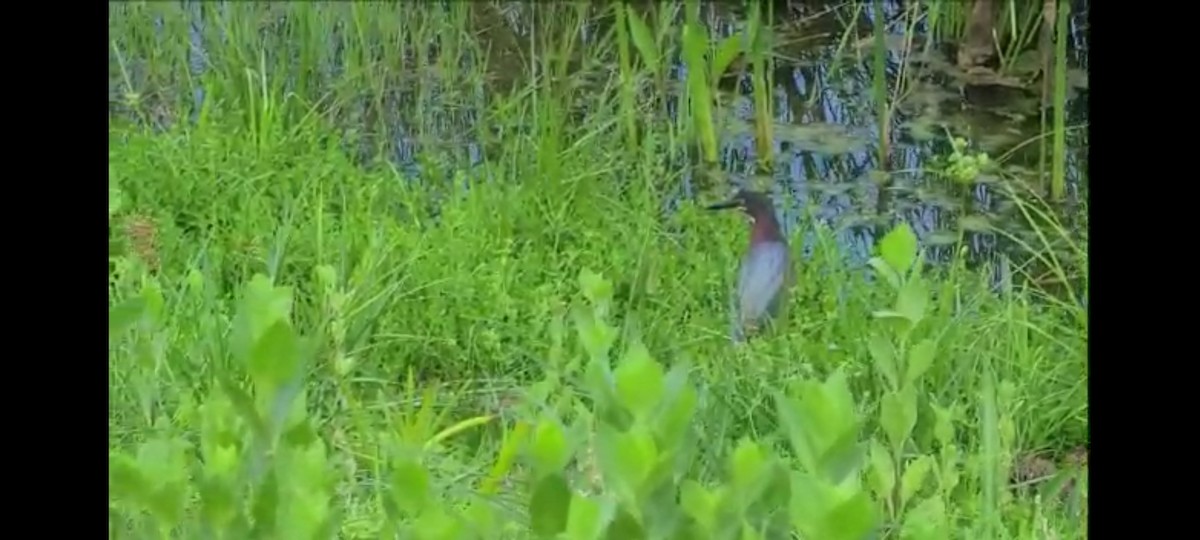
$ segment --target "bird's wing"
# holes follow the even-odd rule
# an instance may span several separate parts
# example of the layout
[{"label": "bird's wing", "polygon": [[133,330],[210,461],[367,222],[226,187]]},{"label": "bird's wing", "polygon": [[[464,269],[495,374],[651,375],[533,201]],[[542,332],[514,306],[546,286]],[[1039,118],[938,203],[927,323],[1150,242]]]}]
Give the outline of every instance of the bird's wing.
[{"label": "bird's wing", "polygon": [[739,315],[742,320],[756,319],[762,316],[769,308],[782,287],[786,272],[787,258],[787,248],[780,244],[764,244],[751,251],[741,270],[738,289],[739,307]]}]

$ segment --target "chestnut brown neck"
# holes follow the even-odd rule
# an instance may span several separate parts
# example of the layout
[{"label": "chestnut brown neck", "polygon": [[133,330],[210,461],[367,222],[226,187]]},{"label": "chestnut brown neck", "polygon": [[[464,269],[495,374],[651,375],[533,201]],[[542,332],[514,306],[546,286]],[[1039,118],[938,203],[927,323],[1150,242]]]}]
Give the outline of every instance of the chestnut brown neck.
[{"label": "chestnut brown neck", "polygon": [[751,236],[750,241],[752,246],[765,242],[785,242],[778,222],[775,217],[773,212],[768,209],[762,209],[752,214],[753,222],[751,228]]}]

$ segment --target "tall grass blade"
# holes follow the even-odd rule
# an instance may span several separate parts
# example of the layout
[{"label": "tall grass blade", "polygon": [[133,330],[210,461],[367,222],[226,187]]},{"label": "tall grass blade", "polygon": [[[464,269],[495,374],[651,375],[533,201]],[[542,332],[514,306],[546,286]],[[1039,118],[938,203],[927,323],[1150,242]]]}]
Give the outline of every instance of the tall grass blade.
[{"label": "tall grass blade", "polygon": [[639,147],[637,139],[637,117],[635,103],[635,88],[634,75],[630,50],[630,33],[626,23],[628,16],[626,6],[617,2],[614,6],[616,14],[616,24],[618,45],[621,88],[621,116],[625,127],[627,147],[630,155],[634,155]]},{"label": "tall grass blade", "polygon": [[767,57],[771,46],[770,34],[771,30],[769,26],[763,24],[760,2],[754,2],[751,7],[751,12],[747,27],[747,40],[752,66],[756,148],[759,166],[766,171],[772,170],[773,154],[773,125],[774,115],[772,109],[772,81],[773,71],[769,65]]},{"label": "tall grass blade", "polygon": [[876,105],[877,123],[879,131],[878,166],[879,170],[887,170],[888,166],[887,161],[889,154],[889,109],[886,72],[887,53],[886,40],[886,20],[883,0],[873,0],[872,8],[873,14],[873,30],[874,44],[873,48],[872,95]]},{"label": "tall grass blade", "polygon": [[1067,71],[1066,65],[1067,61],[1066,48],[1069,36],[1067,34],[1068,29],[1070,4],[1067,0],[1059,0],[1056,17],[1054,95],[1053,111],[1054,117],[1054,135],[1052,160],[1051,197],[1056,200],[1061,200],[1065,193],[1066,161],[1065,135]]},{"label": "tall grass blade", "polygon": [[687,6],[687,17],[683,29],[684,62],[687,70],[687,94],[694,132],[698,134],[703,159],[706,164],[715,164],[717,160],[717,145],[713,115],[712,98],[709,82],[709,64],[706,60],[709,44],[707,31],[699,20],[699,8],[697,0],[690,0]]},{"label": "tall grass blade", "polygon": [[659,74],[661,67],[661,52],[654,36],[640,14],[630,4],[625,4],[623,9],[629,25],[629,33],[634,45],[638,50],[647,69],[653,74]]}]

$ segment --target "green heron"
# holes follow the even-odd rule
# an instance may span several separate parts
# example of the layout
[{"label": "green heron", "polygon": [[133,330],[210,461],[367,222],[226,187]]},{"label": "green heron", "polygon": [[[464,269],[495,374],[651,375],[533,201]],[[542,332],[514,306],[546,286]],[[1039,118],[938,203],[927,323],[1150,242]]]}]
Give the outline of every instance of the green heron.
[{"label": "green heron", "polygon": [[751,229],[749,250],[742,263],[737,290],[733,336],[735,342],[744,341],[747,334],[757,331],[763,324],[777,319],[787,300],[786,293],[794,282],[794,274],[791,267],[789,250],[770,200],[765,194],[747,190],[739,190],[729,201],[708,206],[709,210],[741,208],[750,219]]}]

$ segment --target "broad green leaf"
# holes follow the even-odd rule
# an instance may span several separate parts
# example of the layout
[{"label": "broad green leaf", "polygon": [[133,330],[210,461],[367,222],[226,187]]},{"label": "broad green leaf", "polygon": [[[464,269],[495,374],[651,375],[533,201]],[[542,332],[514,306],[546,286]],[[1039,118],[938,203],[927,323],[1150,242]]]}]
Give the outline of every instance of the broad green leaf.
[{"label": "broad green leaf", "polygon": [[177,523],[182,519],[184,508],[188,495],[188,460],[186,443],[179,439],[155,438],[141,444],[138,449],[137,468],[152,487],[152,494],[144,502],[150,511],[161,523]]},{"label": "broad green leaf", "polygon": [[114,340],[120,336],[137,322],[141,317],[145,308],[145,300],[140,296],[130,298],[111,308],[109,312],[109,337],[110,341]]},{"label": "broad green leaf", "polygon": [[767,462],[762,450],[754,441],[744,438],[739,441],[731,460],[731,475],[734,485],[740,488],[746,488],[756,481],[765,469]]},{"label": "broad green leaf", "polygon": [[879,496],[884,498],[891,497],[896,481],[895,469],[892,457],[886,448],[874,438],[870,444],[871,473],[870,477]]},{"label": "broad green leaf", "polygon": [[721,77],[726,71],[731,64],[743,50],[742,44],[745,39],[745,35],[739,32],[732,35],[721,40],[717,47],[713,58],[712,71],[712,77]]},{"label": "broad green leaf", "polygon": [[868,339],[868,350],[873,360],[876,367],[886,380],[890,388],[894,389],[899,387],[899,378],[894,349],[891,342],[881,334],[877,332],[873,332]]},{"label": "broad green leaf", "polygon": [[237,516],[240,510],[242,501],[234,493],[232,483],[222,479],[212,478],[200,478],[196,483],[201,505],[200,512],[207,524],[215,529],[220,530],[226,529]]},{"label": "broad green leaf", "polygon": [[540,474],[547,474],[562,471],[571,457],[564,432],[561,426],[558,422],[546,418],[540,420],[535,430],[534,438],[531,451],[535,464]]},{"label": "broad green leaf", "polygon": [[948,518],[945,506],[940,497],[931,497],[923,500],[909,511],[905,513],[899,537],[906,540],[947,540],[952,537]]},{"label": "broad green leaf", "polygon": [[905,379],[905,385],[911,385],[917,381],[932,365],[936,352],[936,342],[930,338],[926,338],[919,342],[910,349],[906,368]]},{"label": "broad green leaf", "polygon": [[893,290],[898,290],[900,287],[900,277],[893,268],[888,265],[882,258],[876,257],[871,257],[867,262],[885,282],[892,287]]},{"label": "broad green leaf", "polygon": [[872,316],[881,321],[881,325],[894,335],[903,336],[907,334],[913,327],[913,323],[904,315],[896,311],[890,310],[877,310],[872,312]]},{"label": "broad green leaf", "polygon": [[266,275],[256,274],[244,288],[230,338],[232,351],[239,361],[246,361],[263,333],[278,321],[288,319],[291,308],[291,295],[288,288],[274,286]]},{"label": "broad green leaf", "polygon": [[674,451],[685,442],[697,404],[697,394],[695,388],[687,382],[687,369],[683,366],[676,364],[666,376],[664,398],[667,403],[661,410],[656,422],[654,422],[656,433],[663,445],[663,450],[667,452]]},{"label": "broad green leaf", "polygon": [[763,536],[752,526],[747,522],[743,520],[741,529],[740,540],[762,540]]},{"label": "broad green leaf", "polygon": [[153,488],[149,479],[145,477],[135,459],[127,455],[119,453],[110,453],[109,460],[109,485],[110,495],[119,500],[121,499],[138,504],[152,496]]},{"label": "broad green leaf", "polygon": [[630,347],[615,374],[616,382],[616,393],[621,405],[628,409],[640,420],[646,420],[662,397],[664,386],[664,373],[662,367],[653,360],[643,344],[636,340]]},{"label": "broad green leaf", "polygon": [[917,255],[917,239],[909,224],[902,222],[894,228],[880,241],[879,245],[881,256],[888,265],[900,275],[906,275],[914,263]]},{"label": "broad green leaf", "polygon": [[236,518],[241,508],[241,500],[235,494],[238,473],[242,462],[240,438],[231,425],[236,419],[230,403],[221,393],[215,393],[201,408],[201,455],[203,462],[203,476],[198,483],[202,505],[202,513],[211,525],[220,529],[225,527]]},{"label": "broad green leaf", "polygon": [[945,408],[934,405],[932,407],[935,414],[934,434],[936,439],[943,447],[953,443],[955,439],[953,423],[954,417],[954,409],[949,407]]},{"label": "broad green leaf", "polygon": [[700,524],[703,528],[711,533],[716,527],[716,521],[717,501],[715,495],[692,479],[688,479],[683,482],[680,491],[680,503],[686,513]]},{"label": "broad green leaf", "polygon": [[656,464],[657,452],[652,436],[648,433],[637,428],[627,433],[618,431],[602,423],[596,431],[596,454],[606,478],[611,478],[616,481],[614,487],[624,503],[634,503],[643,480],[647,477]]},{"label": "broad green leaf", "polygon": [[481,533],[486,534],[493,533],[499,525],[497,522],[496,511],[491,502],[487,500],[475,499],[470,502],[464,512],[464,516],[469,520],[472,529]]},{"label": "broad green leaf", "polygon": [[686,88],[695,131],[698,135],[704,161],[708,163],[716,163],[717,159],[716,137],[713,121],[709,66],[705,59],[710,43],[705,27],[699,23],[697,15],[691,11],[683,26],[682,35],[684,64],[687,70]]},{"label": "broad green leaf", "polygon": [[240,463],[240,449],[234,445],[215,445],[211,450],[209,454],[205,456],[205,471],[209,477],[226,481],[233,481]]},{"label": "broad green leaf", "polygon": [[799,399],[791,399],[781,396],[776,397],[781,422],[786,431],[802,470],[829,478],[839,478],[856,469],[861,458],[857,440],[858,422],[845,374],[839,370],[834,372],[822,384],[805,381],[798,384],[796,389]]},{"label": "broad green leaf", "polygon": [[312,445],[288,447],[278,455],[278,469],[281,473],[280,486],[283,492],[279,535],[286,538],[313,538],[326,537],[332,525],[330,502],[333,484],[323,443],[318,438]]},{"label": "broad green leaf", "polygon": [[765,15],[763,11],[763,5],[755,3],[751,5],[749,16],[745,29],[747,36],[748,47],[755,60],[756,69],[760,69],[767,59],[765,54],[775,49],[771,48],[777,43],[772,27],[764,22]]},{"label": "broad green leaf", "polygon": [[574,492],[571,497],[568,519],[566,527],[567,538],[571,540],[591,540],[600,538],[612,515],[612,504],[607,504],[603,507],[593,499]]},{"label": "broad green leaf", "polygon": [[820,391],[811,393],[805,397],[805,403],[809,405],[809,409],[815,421],[822,427],[823,437],[829,444],[848,430],[857,428],[857,415],[855,408],[854,401],[845,372],[838,369],[826,378],[820,386]]},{"label": "broad green leaf", "polygon": [[915,326],[925,318],[928,301],[928,292],[924,281],[917,276],[904,283],[898,292],[895,310],[911,322]]},{"label": "broad green leaf", "polygon": [[619,429],[628,429],[633,423],[632,414],[619,405],[613,382],[615,377],[607,358],[594,358],[589,360],[585,369],[584,378],[586,388],[594,401],[590,412],[596,419]]},{"label": "broad green leaf", "polygon": [[788,507],[791,497],[791,482],[789,476],[791,470],[789,466],[779,460],[773,459],[764,477],[766,484],[761,496],[760,501],[773,511],[777,510],[783,512]]},{"label": "broad green leaf", "polygon": [[917,417],[917,401],[915,391],[912,387],[905,387],[899,390],[885,393],[881,399],[881,425],[887,435],[892,447],[893,453],[899,452],[909,437],[915,425]]},{"label": "broad green leaf", "polygon": [[927,455],[923,455],[908,463],[902,476],[901,491],[902,506],[907,504],[920,490],[923,486],[934,463],[932,457]]},{"label": "broad green leaf", "polygon": [[612,299],[613,289],[612,284],[601,275],[594,272],[586,268],[581,271],[579,278],[579,284],[584,295],[593,305],[593,307],[601,307],[606,305]]},{"label": "broad green leaf", "polygon": [[253,398],[226,374],[217,374],[217,380],[224,394],[228,397],[233,409],[250,429],[253,436],[262,441],[266,441],[269,435],[267,425],[255,406]]},{"label": "broad green leaf", "polygon": [[[237,418],[233,405],[225,394],[218,392],[210,394],[199,408],[200,426],[201,455],[207,462],[215,451],[221,447],[230,446],[234,447],[239,446],[242,441],[238,431]],[[206,469],[211,465],[206,462]]]},{"label": "broad green leaf", "polygon": [[572,312],[573,317],[581,343],[588,354],[591,361],[596,362],[601,361],[607,364],[610,350],[616,338],[616,331],[606,323],[597,319],[591,310],[576,307]]},{"label": "broad green leaf", "polygon": [[290,324],[285,320],[277,320],[260,337],[254,347],[247,368],[256,390],[261,393],[271,395],[285,384],[293,380],[299,375],[298,370],[300,365],[299,348],[296,336]]},{"label": "broad green leaf", "polygon": [[282,386],[269,400],[257,399],[268,421],[269,434],[283,434],[288,443],[306,445],[316,436],[305,424],[308,419],[307,404],[307,392],[301,380],[296,378]]},{"label": "broad green leaf", "polygon": [[628,465],[625,470],[635,473],[629,476],[634,487],[639,487],[647,478],[658,462],[658,453],[657,446],[652,435],[648,432],[641,429],[635,429],[623,434],[624,442],[619,453],[622,457],[622,463]]},{"label": "broad green leaf", "polygon": [[697,21],[687,20],[682,27],[682,36],[683,54],[688,73],[689,79],[696,78],[706,83],[708,79],[706,71],[708,67],[704,61],[709,41],[705,28],[697,23]]},{"label": "broad green leaf", "polygon": [[821,519],[825,514],[830,503],[824,495],[821,485],[805,473],[793,473],[792,478],[792,488],[793,496],[788,509],[793,528],[799,538],[817,538],[822,532]]},{"label": "broad green leaf", "polygon": [[421,514],[428,506],[431,496],[431,484],[428,471],[417,461],[407,458],[400,458],[392,465],[391,480],[392,496],[398,509],[405,515],[409,517],[414,517]]},{"label": "broad green leaf", "polygon": [[429,511],[421,515],[416,521],[414,529],[414,537],[419,540],[456,540],[463,537],[463,528],[461,522],[448,514],[445,508],[436,505],[430,507]]},{"label": "broad green leaf", "polygon": [[608,525],[605,536],[606,540],[644,540],[648,538],[644,528],[635,517],[622,507],[618,505],[615,517]]},{"label": "broad green leaf", "polygon": [[572,500],[571,493],[563,476],[557,473],[552,473],[541,478],[536,484],[532,493],[529,508],[531,528],[536,535],[544,537],[553,537],[566,529]]},{"label": "broad green leaf", "polygon": [[315,430],[307,418],[301,418],[297,421],[289,424],[282,436],[280,440],[283,445],[291,447],[302,448],[307,448],[322,441],[319,434]]},{"label": "broad green leaf", "polygon": [[852,475],[856,475],[859,470],[863,457],[856,427],[847,427],[840,436],[832,440],[820,457],[818,464],[818,471],[826,480],[839,485]]},{"label": "broad green leaf", "polygon": [[628,23],[632,40],[639,52],[643,61],[651,73],[657,74],[659,70],[659,53],[656,42],[650,30],[637,11],[631,4],[623,5],[627,11]]},{"label": "broad green leaf", "polygon": [[824,523],[829,536],[822,537],[831,540],[862,540],[875,531],[878,526],[878,520],[875,507],[865,493],[859,492],[833,507],[825,517]]},{"label": "broad green leaf", "polygon": [[816,472],[819,468],[818,462],[821,451],[807,430],[805,415],[798,401],[791,399],[780,393],[775,393],[775,399],[779,421],[787,437],[801,469],[811,474]]}]

